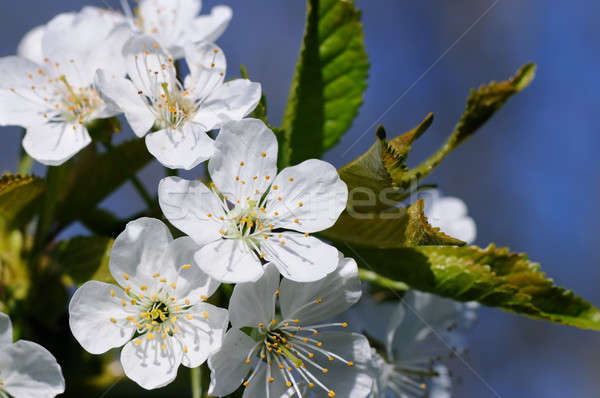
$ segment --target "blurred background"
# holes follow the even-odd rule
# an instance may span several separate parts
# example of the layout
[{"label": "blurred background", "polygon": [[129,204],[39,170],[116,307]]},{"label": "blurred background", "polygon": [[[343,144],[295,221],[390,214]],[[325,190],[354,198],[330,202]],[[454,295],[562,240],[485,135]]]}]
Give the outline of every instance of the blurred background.
[{"label": "blurred background", "polygon": [[[355,0],[363,12],[365,39],[371,65],[369,84],[359,116],[338,147],[326,154],[326,159],[340,167],[372,145],[375,122],[383,123],[391,137],[413,127],[430,111],[436,115],[432,128],[416,143],[408,164],[416,164],[441,144],[459,118],[471,87],[508,77],[527,61],[538,63],[537,78],[527,90],[514,97],[482,130],[449,157],[426,181],[438,183],[445,194],[463,198],[478,226],[477,244],[485,246],[490,241],[530,255],[560,285],[568,287],[600,306],[600,259],[595,232],[600,218],[600,176],[598,106],[600,53],[598,49],[600,2],[578,2],[498,0],[411,1],[391,0]],[[455,397],[600,397],[600,348],[600,334],[528,319],[493,309],[481,308],[479,322],[469,336],[470,350],[465,359],[473,370],[456,360],[451,364],[459,382],[455,390]],[[230,76],[238,76],[239,64],[245,64],[252,80],[261,82],[268,101],[269,117],[276,125],[281,120],[303,33],[305,6],[304,1],[232,0],[204,0],[204,13],[215,4],[229,4],[234,10],[234,20],[218,42],[227,55]],[[85,4],[119,8],[119,0],[81,2],[73,0],[40,1],[24,0],[5,6],[0,17],[0,56],[14,54],[21,35],[60,12],[76,10]],[[5,127],[0,132],[0,170],[14,170],[18,158],[21,135],[19,128]],[[142,201],[128,184],[104,202],[104,206],[123,216],[142,209]],[[141,177],[152,192],[164,170],[155,163],[144,170]],[[75,226],[63,234],[67,236],[83,233],[82,226]],[[33,170],[39,175],[45,172],[38,164]],[[380,116],[393,102],[396,106]]]}]

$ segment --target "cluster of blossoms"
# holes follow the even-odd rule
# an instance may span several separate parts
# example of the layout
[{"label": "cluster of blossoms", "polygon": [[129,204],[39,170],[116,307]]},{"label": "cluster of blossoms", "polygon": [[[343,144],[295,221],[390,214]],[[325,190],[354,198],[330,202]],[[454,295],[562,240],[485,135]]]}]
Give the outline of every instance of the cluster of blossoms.
[{"label": "cluster of blossoms", "polygon": [[[109,270],[116,284],[88,281],[75,292],[69,306],[71,332],[84,349],[95,355],[123,345],[119,358],[126,376],[146,389],[160,388],[175,380],[180,365],[194,369],[207,361],[212,372],[209,395],[225,396],[244,386],[243,397],[326,396],[356,397],[383,396],[388,390],[406,398],[420,384],[413,375],[429,377],[444,373],[397,355],[389,338],[387,354],[374,352],[365,336],[351,331],[347,322],[332,320],[361,299],[361,286],[356,262],[311,234],[331,228],[346,207],[348,189],[331,164],[314,158],[277,172],[278,143],[274,134],[261,120],[246,118],[260,102],[261,86],[246,79],[225,80],[226,61],[224,52],[213,43],[225,29],[232,15],[229,7],[215,7],[209,15],[199,17],[200,0],[142,0],[134,13],[125,5],[125,14],[88,7],[79,12],[62,14],[29,33],[19,46],[19,56],[0,58],[0,125],[21,125],[27,130],[22,145],[29,155],[45,165],[61,165],[92,141],[89,131],[97,120],[122,114],[137,137],[144,137],[149,152],[167,168],[191,169],[208,160],[209,184],[167,176],[158,186],[159,205],[167,221],[186,235],[174,240],[168,226],[156,219],[141,218],[129,223],[115,241],[110,254]],[[51,397],[65,390],[59,365],[45,349],[23,340],[12,345],[9,319],[0,315],[0,396]],[[474,236],[474,224],[461,221],[467,213],[454,202],[432,207],[437,218],[452,212],[463,224],[441,222],[442,229],[463,228],[467,240]],[[222,283],[235,283],[227,310],[210,303],[211,296]],[[182,81],[177,78],[182,57],[190,72]],[[398,313],[392,319],[392,336],[401,322]],[[421,329],[411,337],[422,339],[426,333]],[[219,129],[215,140],[206,133]],[[442,308],[432,301],[428,307]]]}]

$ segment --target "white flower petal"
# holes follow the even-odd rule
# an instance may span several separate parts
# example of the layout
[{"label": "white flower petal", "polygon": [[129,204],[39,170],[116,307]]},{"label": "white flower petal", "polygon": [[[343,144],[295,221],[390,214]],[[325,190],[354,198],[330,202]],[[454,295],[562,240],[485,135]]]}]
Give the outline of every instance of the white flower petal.
[{"label": "white flower petal", "polygon": [[91,139],[85,126],[77,123],[72,124],[68,123],[46,123],[33,126],[27,128],[25,136],[23,140],[23,147],[28,154],[33,158],[44,165],[55,166],[62,164],[90,143]]},{"label": "white flower petal", "polygon": [[340,397],[367,397],[371,390],[373,383],[372,377],[370,375],[367,366],[372,356],[372,351],[367,339],[362,335],[356,333],[336,332],[323,332],[319,334],[319,340],[323,343],[322,348],[328,350],[341,356],[347,361],[352,361],[355,365],[351,367],[337,360],[327,365],[328,373],[319,379],[329,388],[333,389],[336,395]]},{"label": "white flower petal", "polygon": [[190,123],[184,123],[182,129],[177,129],[167,128],[147,135],[145,140],[148,149],[151,154],[155,156],[160,163],[169,168],[190,170],[202,162],[210,158],[214,151],[214,143],[204,130]]},{"label": "white flower petal", "polygon": [[[267,371],[267,367],[263,364],[256,374],[245,389],[241,398],[286,398],[292,396],[293,387],[288,389],[285,385],[285,381],[279,368],[275,366],[271,365],[269,371]],[[273,382],[268,382],[269,377],[273,378]]]},{"label": "white flower petal", "polygon": [[209,356],[217,351],[221,346],[229,323],[227,310],[207,303],[203,303],[193,306],[188,313],[192,316],[191,320],[185,317],[178,322],[178,331],[177,336],[184,348],[184,352],[182,360],[182,364],[187,367],[197,367],[206,361]]},{"label": "white flower petal", "polygon": [[177,58],[182,57],[182,49],[181,44],[185,43],[185,32],[190,27],[194,17],[200,12],[201,6],[201,0],[144,0],[140,2],[138,9],[143,32],[151,34]]},{"label": "white flower petal", "polygon": [[[339,264],[336,270],[319,281],[308,283],[298,283],[284,278],[281,283],[280,302],[282,315],[286,319],[293,319],[298,318],[305,325],[325,320],[339,314],[358,302],[361,296],[361,286],[356,263],[352,258],[345,258],[339,252]],[[316,303],[316,299],[322,299],[322,303]],[[306,306],[311,302],[316,304]]]},{"label": "white flower petal", "polygon": [[200,248],[191,237],[181,237],[171,242],[161,262],[162,266],[160,273],[161,277],[167,278],[168,283],[175,283],[176,287],[173,297],[189,299],[191,304],[195,304],[201,301],[203,296],[210,297],[221,283],[211,278],[204,272],[199,267],[194,259],[194,255]]},{"label": "white flower petal", "polygon": [[212,396],[224,396],[229,394],[236,390],[242,383],[245,377],[250,370],[250,364],[246,364],[245,360],[256,343],[246,334],[237,329],[231,328],[226,334],[222,345],[220,349],[208,359],[208,365],[211,371],[211,380],[208,393]]},{"label": "white flower petal", "polygon": [[255,282],[243,283],[237,284],[234,288],[229,304],[231,325],[235,328],[241,328],[247,326],[256,328],[259,323],[263,323],[267,326],[274,319],[276,292],[279,288],[280,275],[275,266],[271,264],[267,264],[264,268],[264,273],[260,279]]},{"label": "white flower petal", "polygon": [[187,39],[194,42],[199,41],[206,41],[211,42],[215,41],[220,37],[227,27],[232,17],[232,11],[230,7],[221,5],[212,8],[210,14],[200,16],[194,19],[192,23],[192,29],[188,32]]},{"label": "white flower petal", "polygon": [[[276,227],[281,227],[309,233],[320,231],[328,228],[335,224],[341,212],[345,209],[348,195],[348,190],[346,185],[340,178],[335,167],[328,163],[317,159],[309,159],[295,166],[285,168],[274,180],[272,190],[268,193],[266,209]],[[279,215],[275,216],[276,211]]]},{"label": "white flower petal", "polygon": [[239,283],[257,281],[263,274],[263,267],[256,254],[252,252],[242,240],[236,239],[219,239],[204,246],[195,254],[194,258],[201,269],[213,278],[224,283]]},{"label": "white flower petal", "polygon": [[38,95],[39,88],[48,82],[45,70],[33,62],[24,58],[14,56],[0,57],[0,125],[15,125],[28,126],[45,123],[44,114],[52,112],[49,105],[43,100],[44,96]]},{"label": "white flower petal", "polygon": [[173,239],[166,225],[159,220],[145,217],[134,220],[128,223],[125,230],[116,238],[111,250],[109,266],[110,271],[115,280],[124,288],[131,286],[135,293],[141,293],[140,288],[144,285],[150,289],[156,282],[151,276],[162,270],[161,260]]},{"label": "white flower petal", "polygon": [[248,196],[255,199],[260,197],[270,184],[277,172],[277,140],[272,131],[260,120],[247,118],[239,121],[234,121],[224,124],[215,142],[215,153],[208,163],[209,173],[217,187],[222,193],[233,199],[246,201]]},{"label": "white flower petal", "polygon": [[[196,113],[193,120],[197,123],[204,125],[208,129],[212,129],[218,127],[223,123],[240,120],[249,114],[257,105],[261,96],[261,84],[245,79],[236,79],[222,84],[205,99],[201,107]],[[219,121],[218,125],[208,125],[208,121],[213,120],[215,116]]]},{"label": "white flower petal", "polygon": [[173,225],[191,237],[200,245],[220,239],[221,235],[219,231],[223,222],[219,219],[225,215],[222,204],[216,194],[200,181],[191,181],[175,177],[167,177],[160,181],[158,189],[159,204],[164,215]]},{"label": "white flower petal", "polygon": [[265,240],[261,240],[261,251],[264,255],[266,260],[273,262],[283,277],[299,282],[310,282],[319,280],[335,270],[338,264],[338,252],[336,248],[324,242],[317,238],[294,232],[283,232]]},{"label": "white flower petal", "polygon": [[176,76],[173,64],[168,61],[170,57],[168,53],[151,37],[146,35],[136,35],[126,42],[123,48],[123,54],[126,58],[127,72],[135,87],[144,93],[151,94],[160,89],[162,84],[166,83],[171,87],[175,86]]},{"label": "white flower petal", "polygon": [[121,346],[131,339],[135,331],[135,325],[125,319],[131,314],[130,297],[120,288],[111,284],[94,281],[88,281],[76,291],[69,304],[69,325],[74,336],[85,350],[93,354],[101,354],[112,348]]},{"label": "white flower petal", "polygon": [[[183,348],[180,342],[172,337],[163,340],[157,335],[150,341],[147,334],[135,340],[131,341],[125,345],[121,353],[121,362],[125,375],[145,389],[149,390],[166,386],[176,378],[178,369],[183,356]],[[137,340],[141,344],[136,344]]]},{"label": "white flower petal", "polygon": [[40,25],[35,27],[25,34],[19,43],[17,49],[17,55],[24,58],[28,59],[36,63],[41,64],[44,62],[44,56],[42,50],[42,39],[45,29],[45,25]]},{"label": "white flower petal", "polygon": [[53,397],[64,392],[65,388],[65,383],[60,366],[52,354],[41,346],[32,342],[22,340],[0,350],[0,362],[2,365],[2,389],[11,395],[17,398],[23,397],[32,398],[44,398]]},{"label": "white flower petal", "polygon": [[148,106],[143,100],[135,87],[131,81],[119,76],[112,75],[103,70],[98,70],[96,74],[95,83],[99,90],[104,101],[121,110],[125,115],[127,121],[136,135],[141,138],[151,129],[155,121],[155,116]]},{"label": "white flower petal", "polygon": [[[49,58],[52,63],[56,64],[57,75],[65,75],[70,84],[76,87],[85,87],[92,83],[97,68],[102,66],[95,63],[97,59],[93,54],[96,48],[104,42],[115,27],[124,22],[122,15],[94,7],[85,7],[81,12],[59,14],[47,23],[45,32],[42,39],[42,47],[44,56]],[[105,60],[105,64],[111,60]]]},{"label": "white flower petal", "polygon": [[[226,70],[226,60],[224,52],[217,45],[207,42],[193,44],[189,44],[185,46],[185,59],[191,73],[185,79],[185,87],[192,97],[202,101],[207,97],[218,87],[222,84]],[[207,130],[212,129],[212,126],[208,126]]]},{"label": "white flower petal", "polygon": [[0,349],[4,346],[9,345],[13,343],[12,324],[9,316],[6,314],[0,312]]},{"label": "white flower petal", "polygon": [[122,54],[122,50],[125,43],[131,38],[133,34],[130,27],[127,23],[123,22],[115,27],[106,35],[105,39],[99,42],[86,58],[88,63],[94,71],[98,69],[102,69],[115,76],[124,77],[127,72],[125,59]]},{"label": "white flower petal", "polygon": [[472,243],[476,237],[476,225],[473,219],[467,215],[467,206],[462,200],[454,197],[441,197],[438,191],[431,191],[426,210],[426,214],[431,225],[438,228],[449,235],[464,241],[468,244]]}]

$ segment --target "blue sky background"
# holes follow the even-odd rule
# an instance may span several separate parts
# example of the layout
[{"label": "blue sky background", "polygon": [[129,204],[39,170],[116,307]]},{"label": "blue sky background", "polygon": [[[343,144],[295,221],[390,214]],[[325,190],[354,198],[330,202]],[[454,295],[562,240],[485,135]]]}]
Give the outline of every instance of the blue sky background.
[{"label": "blue sky background", "polygon": [[[558,284],[571,288],[600,307],[600,275],[597,227],[599,220],[600,130],[598,122],[599,65],[600,3],[592,1],[566,2],[539,0],[464,0],[446,1],[356,0],[363,13],[365,40],[371,63],[369,86],[358,118],[339,146],[327,153],[325,159],[339,166],[349,161],[371,145],[372,133],[362,133],[431,66],[431,68],[381,121],[392,136],[412,127],[430,111],[435,113],[435,123],[415,147],[408,162],[414,164],[435,149],[451,131],[461,113],[470,88],[490,80],[507,78],[524,62],[535,61],[539,67],[536,81],[524,92],[512,99],[480,132],[449,157],[427,181],[439,183],[445,193],[463,198],[478,226],[477,245],[491,242],[529,253]],[[470,335],[470,352],[465,358],[475,373],[459,362],[453,367],[459,382],[455,397],[496,397],[480,378],[502,397],[588,397],[599,396],[600,334],[540,322],[483,307],[479,323]],[[270,120],[281,121],[304,27],[304,1],[233,0],[205,1],[206,9],[223,2],[234,7],[234,20],[219,42],[227,56],[230,75],[237,76],[239,63],[245,63],[252,79],[261,82],[268,99]],[[83,2],[71,0],[39,1],[23,0],[4,7],[0,21],[0,56],[13,54],[21,36],[31,28],[52,18],[56,13],[80,8],[85,4],[120,7],[117,0]],[[21,142],[18,128],[1,128],[0,170],[14,170]],[[130,186],[125,186],[103,204],[123,216],[142,208],[142,202]],[[155,164],[140,174],[152,192],[164,171]],[[67,234],[81,233],[81,227],[73,227]],[[451,47],[435,66],[431,65]]]}]

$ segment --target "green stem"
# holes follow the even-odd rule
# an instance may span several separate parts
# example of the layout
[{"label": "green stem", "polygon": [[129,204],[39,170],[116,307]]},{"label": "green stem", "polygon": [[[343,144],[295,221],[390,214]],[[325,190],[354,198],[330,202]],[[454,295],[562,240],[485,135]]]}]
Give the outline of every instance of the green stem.
[{"label": "green stem", "polygon": [[202,398],[202,367],[190,368],[192,396],[194,398]]},{"label": "green stem", "polygon": [[409,290],[409,286],[402,282],[392,280],[384,277],[372,271],[367,270],[363,268],[359,268],[359,277],[364,281],[370,282],[386,288],[388,288],[397,291],[405,291]]},{"label": "green stem", "polygon": [[165,175],[168,176],[179,176],[178,169],[173,169],[166,167],[165,168]]},{"label": "green stem", "polygon": [[29,174],[33,165],[33,159],[27,154],[23,154],[19,160],[17,173],[22,176],[25,175]]},{"label": "green stem", "polygon": [[[144,201],[149,210],[155,206],[155,202],[152,196],[148,192],[142,183],[134,173],[129,175],[129,179],[132,183],[137,191]],[[107,151],[115,156],[123,168],[124,167],[128,167],[122,156],[116,151],[111,143],[103,142],[101,144],[105,147]]]}]

